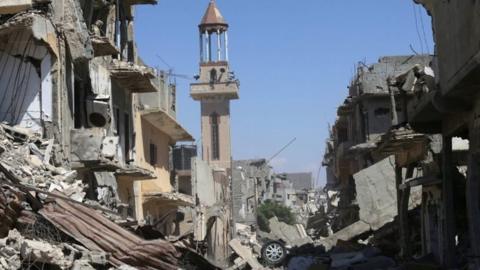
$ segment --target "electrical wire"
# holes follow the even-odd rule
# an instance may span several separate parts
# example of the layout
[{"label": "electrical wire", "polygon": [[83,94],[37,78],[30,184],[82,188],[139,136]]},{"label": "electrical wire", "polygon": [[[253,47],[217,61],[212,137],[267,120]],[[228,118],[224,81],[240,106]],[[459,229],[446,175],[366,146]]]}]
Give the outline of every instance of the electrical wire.
[{"label": "electrical wire", "polygon": [[421,10],[420,6],[417,6],[418,10],[420,19],[421,26],[423,34],[424,41],[426,46],[427,52],[429,54],[431,53],[427,40],[425,27],[423,19],[423,14]]},{"label": "electrical wire", "polygon": [[424,50],[422,38],[420,33],[418,21],[416,8],[414,3],[412,1],[412,5],[414,16],[416,30],[420,45],[421,49],[421,53],[424,54]]}]

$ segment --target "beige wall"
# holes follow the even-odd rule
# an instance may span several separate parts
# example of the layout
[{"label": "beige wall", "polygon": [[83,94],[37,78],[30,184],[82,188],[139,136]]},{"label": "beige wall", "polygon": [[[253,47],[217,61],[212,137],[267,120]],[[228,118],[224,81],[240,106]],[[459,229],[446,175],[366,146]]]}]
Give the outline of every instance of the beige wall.
[{"label": "beige wall", "polygon": [[[136,155],[135,157],[136,165],[154,172],[157,178],[152,180],[147,180],[141,181],[141,193],[160,192],[172,192],[173,190],[170,180],[169,160],[170,142],[169,136],[161,132],[148,122],[142,119],[137,115],[135,124],[136,140]],[[150,163],[150,143],[157,145],[157,162],[153,167]]]},{"label": "beige wall", "polygon": [[[141,118],[140,114],[137,113],[135,117],[134,128],[136,135],[135,140],[135,165],[149,170],[155,173],[156,179],[147,180],[135,179],[131,177],[118,177],[118,190],[120,198],[123,203],[127,203],[131,205],[135,216],[137,220],[143,220],[145,215],[157,213],[160,209],[156,209],[156,204],[151,202],[144,205],[145,194],[151,193],[172,192],[173,188],[170,182],[169,159],[170,143],[171,141],[169,136],[161,132],[148,122]],[[157,161],[155,165],[150,165],[150,143],[157,145]]]},{"label": "beige wall", "polygon": [[[231,157],[230,124],[230,100],[214,99],[210,99],[208,100],[202,100],[201,107],[201,116],[202,138],[202,146],[203,160],[207,161],[214,167],[229,169],[231,168]],[[219,124],[219,134],[220,156],[220,160],[211,160],[211,133],[210,114],[217,113],[220,119]]]},{"label": "beige wall", "polygon": [[119,197],[120,201],[129,205],[128,215],[133,217],[137,217],[141,213],[141,209],[138,209],[137,205],[137,201],[140,201],[141,198],[139,198],[140,194],[135,194],[134,187],[135,182],[133,178],[128,176],[117,176],[117,190]]}]

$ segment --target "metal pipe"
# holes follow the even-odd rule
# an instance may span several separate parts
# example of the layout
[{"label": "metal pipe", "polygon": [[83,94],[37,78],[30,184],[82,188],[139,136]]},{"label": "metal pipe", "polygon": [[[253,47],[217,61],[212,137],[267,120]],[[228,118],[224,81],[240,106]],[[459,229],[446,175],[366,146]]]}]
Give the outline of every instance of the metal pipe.
[{"label": "metal pipe", "polygon": [[221,44],[221,34],[220,30],[217,30],[217,61],[221,61],[222,60],[222,56],[221,54],[222,50],[220,49],[222,49]]},{"label": "metal pipe", "polygon": [[228,38],[228,32],[226,31],[224,32],[225,48],[225,59],[228,63],[229,59],[229,53]]},{"label": "metal pipe", "polygon": [[208,49],[209,49],[208,53],[209,57],[208,56],[208,61],[211,62],[213,57],[212,54],[212,40],[211,38],[212,34],[208,34]]},{"label": "metal pipe", "polygon": [[203,39],[203,33],[200,32],[199,37],[199,41],[200,41],[199,45],[200,49],[200,63],[203,63],[204,61],[204,56]]},{"label": "metal pipe", "polygon": [[393,79],[389,78],[387,80],[391,103],[391,117],[392,123],[391,121],[392,126],[395,126],[399,124],[397,110],[395,96],[394,90],[392,87],[392,80]]},{"label": "metal pipe", "polygon": [[206,49],[206,55],[207,53],[206,61],[210,61],[209,60],[211,56],[210,55],[210,45],[209,38],[210,40],[209,36],[208,31],[205,31],[205,35]]}]

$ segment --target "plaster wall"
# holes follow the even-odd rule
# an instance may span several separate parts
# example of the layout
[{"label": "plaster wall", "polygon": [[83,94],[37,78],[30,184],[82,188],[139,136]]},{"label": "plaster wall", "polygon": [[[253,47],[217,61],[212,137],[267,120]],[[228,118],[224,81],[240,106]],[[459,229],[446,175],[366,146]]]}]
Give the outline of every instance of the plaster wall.
[{"label": "plaster wall", "polygon": [[[163,192],[173,192],[173,188],[170,181],[169,155],[170,151],[170,138],[165,134],[161,132],[148,122],[141,118],[138,114],[135,119],[136,141],[136,155],[135,159],[136,165],[154,172],[157,178],[156,179],[141,181],[141,189],[142,193]],[[150,164],[150,143],[156,145],[157,151],[156,155],[157,159],[156,163],[154,165]]]},{"label": "plaster wall", "polygon": [[[230,117],[230,101],[221,99],[217,100],[202,100],[201,107],[201,119],[202,141],[202,148],[203,160],[207,160],[214,167],[227,169],[231,169],[231,164]],[[212,139],[211,141],[212,132],[210,116],[214,113],[218,114],[219,118],[219,139],[220,157],[217,161],[212,159]]]}]

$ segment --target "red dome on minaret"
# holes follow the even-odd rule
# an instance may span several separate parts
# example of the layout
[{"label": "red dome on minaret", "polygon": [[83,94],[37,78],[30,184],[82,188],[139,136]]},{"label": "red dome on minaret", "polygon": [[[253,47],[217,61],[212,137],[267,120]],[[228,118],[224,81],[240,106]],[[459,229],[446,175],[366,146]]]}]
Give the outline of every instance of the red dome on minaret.
[{"label": "red dome on minaret", "polygon": [[228,26],[228,24],[225,20],[217,6],[214,0],[211,0],[205,13],[199,25],[201,32],[207,31],[210,32],[215,32],[218,30],[222,31],[222,32],[227,30]]}]

